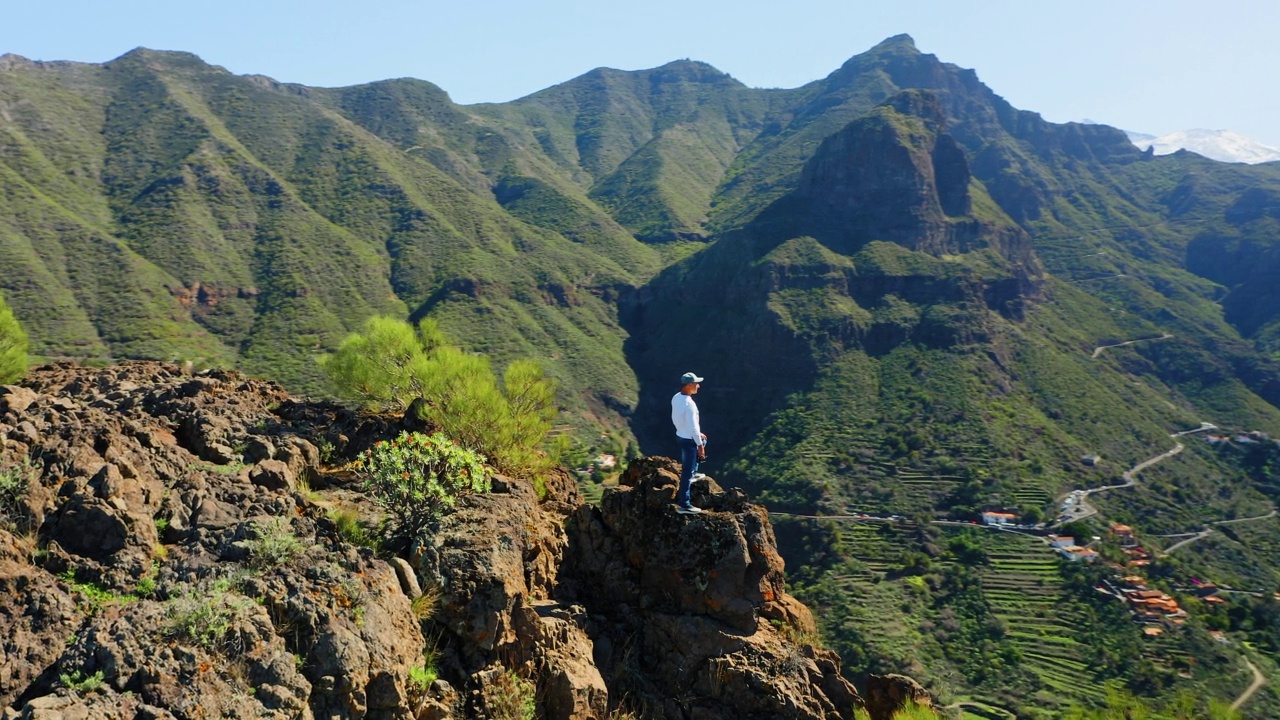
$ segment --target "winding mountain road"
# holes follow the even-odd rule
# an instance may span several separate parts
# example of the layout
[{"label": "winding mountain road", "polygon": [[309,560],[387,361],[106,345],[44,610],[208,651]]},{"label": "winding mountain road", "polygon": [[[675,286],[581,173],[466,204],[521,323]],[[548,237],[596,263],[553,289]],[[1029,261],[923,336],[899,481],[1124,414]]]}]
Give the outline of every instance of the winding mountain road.
[{"label": "winding mountain road", "polygon": [[1140,462],[1122,474],[1125,483],[1083,490],[1071,511],[1071,516],[1066,518],[1063,522],[1080,520],[1096,515],[1098,511],[1088,500],[1089,496],[1096,493],[1133,486],[1136,482],[1135,478],[1136,474],[1157,463],[1181,453],[1185,447],[1182,443],[1176,442],[1174,448],[1161,454]]},{"label": "winding mountain road", "polygon": [[1182,547],[1205,538],[1212,533],[1212,529],[1206,528],[1206,529],[1194,534],[1190,537],[1180,541],[1170,546],[1163,551],[1162,555],[1167,555]]},{"label": "winding mountain road", "polygon": [[1095,359],[1099,357],[1103,350],[1113,348],[1131,345],[1136,343],[1152,341],[1168,339],[1173,338],[1172,334],[1166,332],[1158,337],[1142,338],[1114,344],[1098,346],[1095,348],[1091,357]]},{"label": "winding mountain road", "polygon": [[1232,519],[1208,522],[1203,530],[1197,533],[1190,534],[1191,536],[1172,545],[1165,549],[1162,554],[1167,555],[1180,548],[1197,541],[1201,540],[1213,533],[1213,526],[1241,523],[1271,518],[1277,516],[1277,510],[1273,509],[1268,513],[1262,515],[1243,518]]}]

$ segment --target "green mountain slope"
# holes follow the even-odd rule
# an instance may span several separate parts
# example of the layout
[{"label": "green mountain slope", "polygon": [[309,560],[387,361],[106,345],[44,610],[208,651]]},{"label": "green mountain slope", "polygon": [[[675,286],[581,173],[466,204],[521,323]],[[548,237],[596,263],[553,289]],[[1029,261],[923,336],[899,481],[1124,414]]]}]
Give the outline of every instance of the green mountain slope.
[{"label": "green mountain slope", "polygon": [[[5,290],[33,332],[36,352],[55,355],[188,357],[240,364],[303,388],[319,389],[314,357],[374,313],[437,313],[452,332],[500,358],[530,353],[547,359],[558,376],[591,379],[599,394],[568,397],[574,403],[608,395],[624,405],[634,394],[634,381],[620,354],[621,335],[605,297],[658,263],[658,254],[629,236],[581,194],[568,196],[590,232],[559,234],[507,213],[492,196],[387,142],[301,91],[257,78],[236,77],[186,55],[136,51],[103,67],[15,64],[7,72],[3,90],[32,111],[3,125],[17,151],[6,153],[5,255],[19,272],[6,272]],[[83,126],[55,126],[67,97],[83,105]],[[57,162],[62,153],[78,156],[84,168]],[[86,188],[80,178],[88,173],[97,184]]]}]

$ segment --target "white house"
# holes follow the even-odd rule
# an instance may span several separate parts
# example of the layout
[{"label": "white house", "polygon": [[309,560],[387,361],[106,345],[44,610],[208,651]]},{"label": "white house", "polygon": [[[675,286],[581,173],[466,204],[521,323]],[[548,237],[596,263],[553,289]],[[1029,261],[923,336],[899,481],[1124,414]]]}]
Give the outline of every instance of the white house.
[{"label": "white house", "polygon": [[982,520],[985,525],[992,526],[1011,524],[1018,518],[1014,514],[992,511],[982,511]]}]

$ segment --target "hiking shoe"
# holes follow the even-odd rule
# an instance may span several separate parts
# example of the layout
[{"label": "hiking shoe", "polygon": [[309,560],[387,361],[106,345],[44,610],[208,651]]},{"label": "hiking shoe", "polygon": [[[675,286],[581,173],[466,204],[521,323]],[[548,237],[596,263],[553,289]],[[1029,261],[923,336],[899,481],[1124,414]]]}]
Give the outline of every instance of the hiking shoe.
[{"label": "hiking shoe", "polygon": [[690,483],[701,481],[707,477],[704,473],[697,472],[699,473],[695,473],[691,476]]},{"label": "hiking shoe", "polygon": [[687,515],[695,515],[704,512],[699,508],[691,505],[689,506],[677,506],[676,511],[678,514]]}]

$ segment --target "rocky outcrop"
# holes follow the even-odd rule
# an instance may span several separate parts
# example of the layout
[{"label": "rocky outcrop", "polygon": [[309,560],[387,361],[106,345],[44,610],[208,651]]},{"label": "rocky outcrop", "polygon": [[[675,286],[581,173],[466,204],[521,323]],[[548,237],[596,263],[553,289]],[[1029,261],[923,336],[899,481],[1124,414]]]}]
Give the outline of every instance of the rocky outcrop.
[{"label": "rocky outcrop", "polygon": [[769,215],[801,216],[804,229],[838,252],[850,255],[874,240],[889,241],[932,256],[957,255],[989,249],[1005,262],[1001,276],[983,277],[989,306],[1007,314],[1019,315],[1023,298],[1036,295],[1044,273],[1027,234],[987,200],[981,213],[974,210],[975,193],[986,193],[973,179],[964,151],[950,133],[941,102],[933,92],[910,90],[894,95],[870,113],[825,139],[804,167],[795,196],[779,204]]},{"label": "rocky outcrop", "polygon": [[19,497],[5,509],[0,538],[0,702],[4,718],[388,718],[508,717],[532,700],[545,719],[605,718],[620,709],[669,718],[850,718],[863,701],[840,673],[839,658],[816,644],[810,611],[785,592],[782,563],[765,509],[707,480],[694,493],[706,514],[678,516],[671,506],[677,467],[664,457],[638,460],[598,508],[583,504],[573,481],[560,471],[538,481],[495,476],[491,493],[468,496],[409,544],[377,552],[350,544],[328,512],[336,504],[354,507],[372,522],[378,513],[338,465],[372,443],[402,431],[400,418],[360,416],[332,405],[294,402],[276,386],[226,372],[189,373],[153,362],[100,369],[50,365],[0,392],[0,469],[21,481]]},{"label": "rocky outcrop", "polygon": [[875,719],[887,719],[905,706],[913,704],[924,707],[933,707],[932,696],[914,679],[898,674],[887,675],[870,675],[864,684],[864,697],[868,714]]},{"label": "rocky outcrop", "polygon": [[672,502],[678,479],[678,464],[664,457],[634,461],[623,476],[621,488],[606,495],[599,508],[581,507],[570,524],[570,557],[566,566],[594,628],[597,661],[616,692],[621,691],[646,714],[671,718],[850,718],[862,703],[852,685],[840,676],[838,656],[815,645],[813,618],[807,608],[785,593],[782,561],[764,508],[748,503],[741,491],[723,491],[710,480],[695,485],[694,502],[706,511],[697,517],[676,514]]},{"label": "rocky outcrop", "polygon": [[[191,377],[172,365],[135,363],[104,369],[52,366],[34,372],[23,387],[8,387],[0,397],[1,469],[21,475],[25,488],[15,508],[6,509],[11,532],[0,531],[0,547],[12,548],[0,562],[0,644],[0,701],[22,717],[411,717],[410,669],[422,663],[423,637],[394,569],[367,549],[357,549],[340,538],[321,505],[300,491],[299,483],[314,474],[319,460],[313,441],[363,422],[339,409],[295,403],[276,386],[217,371]],[[373,419],[363,423],[372,435],[389,431]]]},{"label": "rocky outcrop", "polygon": [[840,676],[838,657],[815,646],[813,618],[805,607],[785,593],[781,561],[764,509],[746,502],[741,492],[725,492],[709,483],[696,493],[709,512],[694,519],[675,514],[672,503],[677,467],[667,458],[636,460],[623,478],[626,486],[608,493],[600,509],[581,504],[568,477],[553,477],[547,500],[539,504],[531,484],[501,477],[491,494],[466,498],[410,551],[417,579],[439,597],[427,633],[436,637],[441,667],[478,690],[469,711],[485,712],[484,700],[502,668],[513,668],[537,679],[543,711],[548,718],[601,718],[620,703],[630,710],[668,718],[849,718],[861,703],[854,688]]},{"label": "rocky outcrop", "polygon": [[874,239],[889,240],[934,255],[969,251],[977,238],[973,228],[958,226],[947,219],[964,217],[970,213],[969,168],[963,152],[948,133],[940,102],[931,94],[914,91],[902,93],[825,140],[807,163],[801,175],[798,194],[839,218],[863,242]]}]

